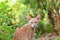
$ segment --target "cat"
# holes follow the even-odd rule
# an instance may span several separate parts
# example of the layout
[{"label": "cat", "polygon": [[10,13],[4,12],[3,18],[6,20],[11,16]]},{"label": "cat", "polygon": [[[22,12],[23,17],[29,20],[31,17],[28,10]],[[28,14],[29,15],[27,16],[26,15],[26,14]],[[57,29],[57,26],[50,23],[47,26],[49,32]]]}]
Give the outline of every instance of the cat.
[{"label": "cat", "polygon": [[39,14],[34,18],[33,18],[29,15],[27,15],[27,17],[28,23],[19,28],[16,28],[16,30],[14,34],[14,40],[33,40],[33,36],[35,29],[38,25],[39,24],[40,14]]}]

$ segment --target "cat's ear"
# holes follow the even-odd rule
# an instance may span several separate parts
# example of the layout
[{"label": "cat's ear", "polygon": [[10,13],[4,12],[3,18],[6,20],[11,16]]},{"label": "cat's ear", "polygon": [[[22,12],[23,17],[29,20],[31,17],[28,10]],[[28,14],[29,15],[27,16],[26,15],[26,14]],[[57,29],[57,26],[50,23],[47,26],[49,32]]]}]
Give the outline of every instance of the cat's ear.
[{"label": "cat's ear", "polygon": [[27,15],[27,19],[28,21],[32,18],[31,17],[30,15]]},{"label": "cat's ear", "polygon": [[39,13],[36,17],[36,19],[38,19],[39,21],[40,17],[40,15]]}]

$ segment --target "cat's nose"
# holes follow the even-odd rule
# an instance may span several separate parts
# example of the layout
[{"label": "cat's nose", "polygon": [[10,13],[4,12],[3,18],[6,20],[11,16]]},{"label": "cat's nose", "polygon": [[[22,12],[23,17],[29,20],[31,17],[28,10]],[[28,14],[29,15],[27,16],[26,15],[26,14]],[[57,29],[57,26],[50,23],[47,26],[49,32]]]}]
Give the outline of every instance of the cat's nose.
[{"label": "cat's nose", "polygon": [[35,24],[34,27],[35,29]]}]

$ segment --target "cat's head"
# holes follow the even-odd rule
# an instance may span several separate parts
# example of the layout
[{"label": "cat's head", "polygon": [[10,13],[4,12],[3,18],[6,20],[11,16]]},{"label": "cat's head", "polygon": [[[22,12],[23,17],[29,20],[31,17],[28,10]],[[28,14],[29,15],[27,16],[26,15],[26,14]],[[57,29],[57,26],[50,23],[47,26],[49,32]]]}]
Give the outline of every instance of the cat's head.
[{"label": "cat's head", "polygon": [[34,28],[38,26],[40,17],[40,14],[39,14],[34,18],[33,18],[29,15],[27,15],[28,22],[31,27]]}]

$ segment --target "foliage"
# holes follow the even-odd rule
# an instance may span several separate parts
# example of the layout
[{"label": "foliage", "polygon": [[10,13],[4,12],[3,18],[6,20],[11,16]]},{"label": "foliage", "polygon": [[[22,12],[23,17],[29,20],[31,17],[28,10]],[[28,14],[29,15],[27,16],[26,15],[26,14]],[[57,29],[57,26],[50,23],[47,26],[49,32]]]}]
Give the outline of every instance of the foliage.
[{"label": "foliage", "polygon": [[[48,12],[49,7],[50,8],[53,8],[54,10],[54,5],[53,7],[54,3],[52,0],[6,0],[2,1],[2,0],[0,2],[0,40],[13,40],[13,37],[16,27],[20,27],[28,22],[26,18],[26,15],[29,14],[33,17],[34,17],[38,14],[42,15],[41,16],[40,23],[39,21],[39,26],[38,26],[34,35],[36,37],[40,36],[41,35],[46,32],[50,33],[53,32],[52,25],[48,18],[48,14],[47,16]],[[58,7],[59,9],[60,5],[60,1],[58,0],[59,1],[55,1],[56,7]]]}]

